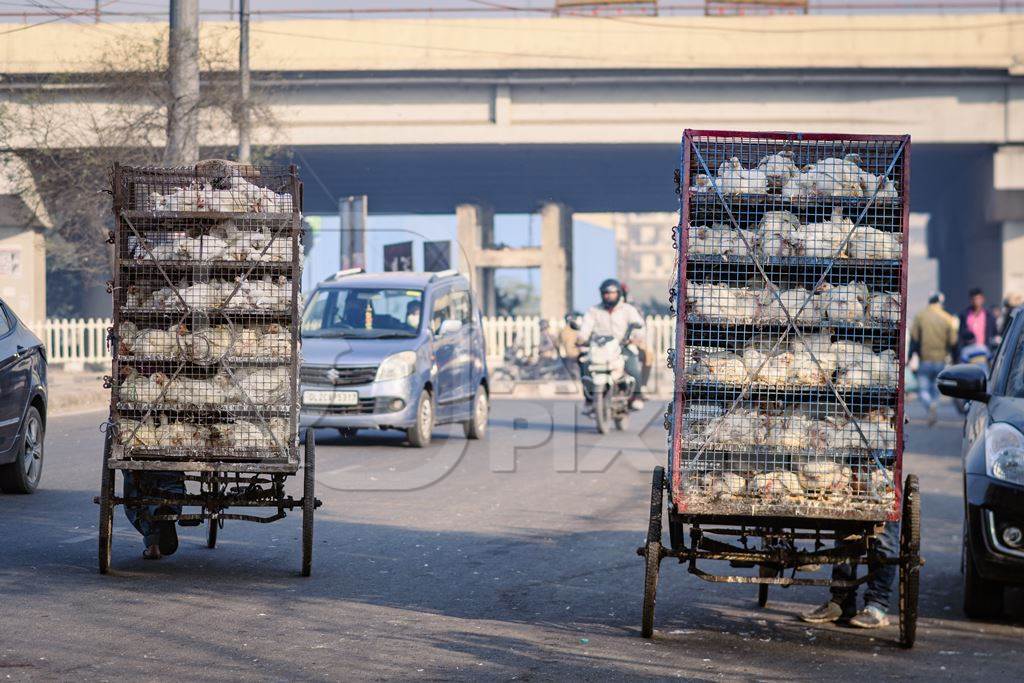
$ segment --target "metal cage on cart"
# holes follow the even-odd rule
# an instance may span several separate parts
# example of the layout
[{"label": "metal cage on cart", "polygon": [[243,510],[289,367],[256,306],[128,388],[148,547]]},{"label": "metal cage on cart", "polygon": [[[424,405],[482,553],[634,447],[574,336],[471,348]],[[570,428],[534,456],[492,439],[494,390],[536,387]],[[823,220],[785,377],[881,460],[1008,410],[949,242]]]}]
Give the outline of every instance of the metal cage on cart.
[{"label": "metal cage on cart", "polygon": [[[910,137],[688,130],[684,135],[679,176],[680,220],[673,237],[677,254],[677,283],[670,294],[677,313],[676,340],[668,362],[675,372],[674,400],[665,419],[669,435],[668,472],[656,471],[647,544],[639,552],[647,558],[643,634],[651,635],[658,566],[662,557],[675,556],[701,579],[760,584],[759,603],[765,604],[768,585],[858,585],[869,577],[843,582],[795,576],[799,566],[840,562],[869,565],[869,575],[885,564],[901,565],[901,643],[913,644],[919,555],[917,482],[912,475],[902,484],[904,366]],[[899,560],[883,557],[876,545],[883,524],[908,516]],[[735,566],[760,567],[759,576],[722,576],[699,569],[698,560],[727,560]],[[668,489],[670,548],[661,547],[662,488]]]},{"label": "metal cage on cart", "polygon": [[[100,570],[109,569],[113,506],[120,504],[139,506],[199,506],[200,513],[150,515],[154,522],[208,523],[208,546],[214,547],[218,530],[228,518],[269,523],[296,507],[303,509],[303,574],[310,572],[312,540],[314,443],[307,439],[303,460],[305,475],[303,497],[298,500],[284,494],[285,479],[299,470],[298,395],[300,292],[303,247],[301,221],[302,186],[295,167],[256,166],[215,160],[179,168],[114,166],[112,179],[114,227],[110,234],[115,266],[110,288],[113,300],[113,324],[109,336],[112,352],[111,399],[101,487]],[[168,494],[144,485],[137,496],[115,496],[114,471],[132,472],[179,472],[183,482],[198,484],[198,493]],[[276,514],[261,516],[224,512],[230,507],[277,508]]]}]

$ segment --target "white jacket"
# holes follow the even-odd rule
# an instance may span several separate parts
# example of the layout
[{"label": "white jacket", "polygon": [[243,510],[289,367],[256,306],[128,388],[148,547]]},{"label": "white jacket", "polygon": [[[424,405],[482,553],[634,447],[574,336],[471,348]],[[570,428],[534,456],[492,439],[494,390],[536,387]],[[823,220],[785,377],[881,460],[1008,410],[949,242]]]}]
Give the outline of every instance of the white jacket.
[{"label": "white jacket", "polygon": [[621,342],[625,340],[626,331],[631,323],[639,326],[632,334],[641,335],[645,332],[644,320],[638,309],[628,303],[620,301],[613,309],[609,310],[602,305],[593,306],[584,315],[579,332],[578,340],[583,343],[588,342],[593,334],[602,335],[611,335]]}]

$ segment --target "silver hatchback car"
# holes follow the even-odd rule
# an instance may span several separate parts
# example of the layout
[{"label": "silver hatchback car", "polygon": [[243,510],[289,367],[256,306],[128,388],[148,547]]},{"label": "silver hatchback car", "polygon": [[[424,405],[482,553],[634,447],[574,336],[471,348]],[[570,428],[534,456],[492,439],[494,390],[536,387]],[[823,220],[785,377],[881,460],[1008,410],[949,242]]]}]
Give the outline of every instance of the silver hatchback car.
[{"label": "silver hatchback car", "polygon": [[467,438],[480,439],[486,432],[489,409],[488,380],[482,323],[470,291],[468,279],[454,271],[435,273],[394,272],[367,274],[360,270],[342,271],[318,285],[308,299],[302,319],[301,426],[337,428],[344,437],[364,428],[404,430],[411,445],[422,447],[429,444],[435,424],[462,423]]}]

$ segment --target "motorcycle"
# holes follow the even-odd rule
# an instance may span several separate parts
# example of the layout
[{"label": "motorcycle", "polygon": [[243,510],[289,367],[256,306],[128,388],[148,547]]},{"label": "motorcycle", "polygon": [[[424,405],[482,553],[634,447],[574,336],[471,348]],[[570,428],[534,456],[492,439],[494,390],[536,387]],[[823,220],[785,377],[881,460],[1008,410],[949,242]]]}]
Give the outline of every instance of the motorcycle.
[{"label": "motorcycle", "polygon": [[637,354],[636,346],[629,339],[635,327],[630,326],[623,342],[611,335],[594,335],[584,348],[580,360],[588,368],[588,372],[581,378],[584,394],[590,401],[591,408],[590,413],[595,419],[598,433],[604,434],[608,432],[613,422],[616,429],[621,431],[628,428],[630,408],[630,400],[634,393],[635,381],[625,370],[625,358],[624,351],[628,349],[632,353]]}]

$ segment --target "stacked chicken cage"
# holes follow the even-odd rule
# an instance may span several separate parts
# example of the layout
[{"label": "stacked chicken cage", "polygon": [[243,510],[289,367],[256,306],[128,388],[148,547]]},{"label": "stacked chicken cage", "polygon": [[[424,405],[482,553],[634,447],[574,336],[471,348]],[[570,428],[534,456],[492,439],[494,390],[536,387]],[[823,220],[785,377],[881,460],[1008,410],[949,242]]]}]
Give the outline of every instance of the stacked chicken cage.
[{"label": "stacked chicken cage", "polygon": [[676,385],[670,468],[674,504],[679,513],[861,520],[898,519],[903,411],[902,401],[906,287],[909,138],[688,131],[684,141],[682,213],[678,238],[679,262]]},{"label": "stacked chicken cage", "polygon": [[[280,511],[303,503],[283,498],[283,478],[298,471],[298,388],[301,262],[301,185],[294,167],[259,167],[217,160],[181,168],[115,166],[113,177],[115,228],[111,235],[116,264],[113,283],[112,361],[109,452],[105,455],[103,504],[129,501],[113,498],[110,469],[190,472],[185,481],[200,481],[201,497],[164,502],[168,504],[201,504],[215,538],[216,523],[229,516],[220,513],[227,505],[271,505]],[[312,483],[312,458],[307,447],[307,489]],[[236,518],[271,521],[242,515]]]}]

